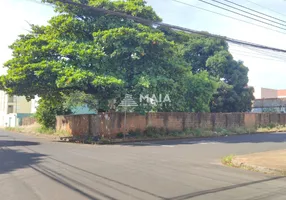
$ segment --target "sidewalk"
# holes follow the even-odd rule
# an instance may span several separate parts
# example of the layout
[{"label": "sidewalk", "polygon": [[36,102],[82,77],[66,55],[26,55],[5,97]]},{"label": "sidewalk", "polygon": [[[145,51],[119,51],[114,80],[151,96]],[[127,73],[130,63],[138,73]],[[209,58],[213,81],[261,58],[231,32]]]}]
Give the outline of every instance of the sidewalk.
[{"label": "sidewalk", "polygon": [[247,155],[235,156],[232,160],[232,164],[237,167],[244,168],[265,173],[286,175],[286,150],[280,150],[276,151],[273,151],[257,153]]}]

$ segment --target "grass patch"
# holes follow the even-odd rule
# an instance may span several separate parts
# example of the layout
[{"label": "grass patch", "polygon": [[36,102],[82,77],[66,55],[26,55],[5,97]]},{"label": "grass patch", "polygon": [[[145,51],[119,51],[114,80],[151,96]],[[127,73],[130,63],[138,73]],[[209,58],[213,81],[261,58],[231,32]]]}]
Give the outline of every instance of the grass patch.
[{"label": "grass patch", "polygon": [[222,164],[229,166],[233,166],[233,163],[232,162],[235,156],[233,155],[229,155],[224,157],[221,159]]},{"label": "grass patch", "polygon": [[107,144],[112,144],[112,141],[110,139],[104,138],[102,138],[96,143],[100,144],[104,144],[102,145]]},{"label": "grass patch", "polygon": [[258,132],[266,132],[264,133],[271,132],[286,132],[286,126],[284,125],[272,124],[268,124],[270,125],[263,126],[258,128],[257,131]]},{"label": "grass patch", "polygon": [[34,124],[29,126],[13,127],[6,127],[5,130],[13,132],[24,133],[33,134],[38,135],[36,134],[43,135],[50,135],[62,137],[69,136],[71,136],[68,132],[64,131],[57,131],[53,129],[49,129],[41,127],[39,124]]},{"label": "grass patch", "polygon": [[242,134],[246,134],[255,133],[256,131],[256,129],[254,128],[237,127],[230,129],[234,134],[238,134],[238,135]]},{"label": "grass patch", "polygon": [[21,132],[24,130],[22,128],[18,127],[6,127],[5,130],[13,132]]},{"label": "grass patch", "polygon": [[257,172],[259,172],[261,171],[256,168],[251,166],[246,165],[242,163],[238,165],[239,164],[234,164],[233,161],[235,157],[236,156],[232,154],[227,156],[226,156],[221,159],[221,161],[223,165],[231,167],[238,168],[245,170]]},{"label": "grass patch", "polygon": [[71,134],[69,132],[65,131],[55,131],[57,132],[53,133],[54,135],[64,137],[71,136]]},{"label": "grass patch", "polygon": [[[247,134],[255,132],[255,130],[247,129],[242,127],[238,127],[230,129],[221,128],[217,128],[214,130],[212,130],[204,128],[193,128],[187,129],[183,131],[170,131],[163,128],[148,127],[145,131],[142,132],[138,129],[133,131],[133,130],[126,134],[125,137],[126,139],[139,139],[137,140],[144,139],[163,139],[180,138],[207,137],[224,136],[242,134]],[[116,135],[116,139],[121,140],[124,138],[124,134],[123,133],[119,133]]]},{"label": "grass patch", "polygon": [[37,129],[37,132],[41,134],[45,134],[50,135],[54,134],[56,131],[55,130],[50,128],[41,127]]}]

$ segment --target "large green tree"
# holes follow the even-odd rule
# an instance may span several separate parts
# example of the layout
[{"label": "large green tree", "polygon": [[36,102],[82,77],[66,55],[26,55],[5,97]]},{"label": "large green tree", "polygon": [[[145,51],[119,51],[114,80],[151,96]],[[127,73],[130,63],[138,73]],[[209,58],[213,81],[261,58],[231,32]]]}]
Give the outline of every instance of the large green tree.
[{"label": "large green tree", "polygon": [[[252,93],[246,86],[248,81],[247,76],[247,68],[240,62],[234,61],[228,50],[227,42],[221,40],[173,31],[165,27],[155,27],[151,24],[141,24],[126,18],[96,12],[76,6],[65,4],[55,0],[42,0],[55,5],[56,16],[49,20],[46,26],[31,25],[31,30],[28,34],[22,35],[10,46],[13,52],[13,58],[5,63],[8,74],[0,77],[0,87],[12,95],[24,95],[28,100],[38,96],[42,98],[40,110],[45,113],[50,110],[53,116],[67,111],[66,105],[76,105],[76,95],[80,95],[78,101],[87,104],[99,111],[106,111],[111,109],[110,104],[118,105],[126,94],[131,94],[139,104],[134,110],[138,112],[159,111],[186,111],[197,112],[222,111],[244,111],[252,98]],[[160,17],[142,0],[76,0],[84,5],[120,12],[154,21],[161,21]],[[151,104],[145,104],[138,102],[140,95],[154,95],[169,95],[171,102]],[[51,110],[46,106],[51,105]],[[237,106],[231,106],[235,102]],[[53,109],[57,107],[61,109]]]},{"label": "large green tree", "polygon": [[[160,29],[155,28],[151,25],[143,25],[132,20],[115,16],[98,13],[79,7],[64,4],[57,1],[50,0],[46,2],[55,4],[58,15],[52,18],[46,26],[32,25],[29,34],[21,35],[10,47],[13,51],[13,58],[4,64],[8,69],[8,74],[1,77],[1,86],[10,94],[23,95],[30,99],[37,95],[47,100],[52,99],[61,99],[78,91],[91,95],[96,99],[98,111],[104,111],[109,110],[109,102],[115,100],[117,105],[126,94],[132,94],[138,101],[140,95],[170,95],[171,103],[151,105],[140,105],[135,109],[140,112],[152,111],[209,111],[206,105],[200,105],[204,103],[208,103],[210,99],[194,101],[189,105],[185,98],[190,94],[195,94],[201,96],[211,96],[217,90],[212,80],[206,80],[205,76],[207,72],[200,72],[203,74],[193,75],[190,64],[186,62],[179,45],[174,40],[170,40]],[[78,2],[87,5],[121,12],[154,21],[162,21],[151,8],[142,0],[113,1],[109,0],[86,0]],[[192,83],[201,85],[193,86]],[[207,89],[209,85],[214,86]],[[196,106],[197,101],[200,106]],[[201,88],[200,92],[197,88]]]}]

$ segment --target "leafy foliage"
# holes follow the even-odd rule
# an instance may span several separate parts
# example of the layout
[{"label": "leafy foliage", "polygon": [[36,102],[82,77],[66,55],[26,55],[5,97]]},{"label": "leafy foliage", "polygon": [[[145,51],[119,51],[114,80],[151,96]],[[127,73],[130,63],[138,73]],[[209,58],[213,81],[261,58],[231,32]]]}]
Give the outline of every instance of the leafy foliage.
[{"label": "leafy foliage", "polygon": [[219,88],[217,93],[213,95],[212,101],[210,103],[210,108],[212,112],[242,112],[251,110],[251,103],[254,98],[253,93],[254,89],[248,86],[248,68],[243,65],[243,62],[239,61],[235,61],[232,56],[228,51],[228,46],[226,42],[220,39],[208,38],[201,36],[193,35],[189,35],[190,39],[186,42],[183,42],[184,48],[183,47],[184,56],[187,62],[189,62],[192,67],[192,71],[194,74],[199,73],[204,70],[209,73],[210,77],[217,78],[217,82],[219,82]]},{"label": "leafy foliage", "polygon": [[56,116],[59,115],[64,115],[69,114],[72,112],[69,110],[70,109],[63,106],[62,101],[59,101],[59,99],[53,99],[49,98],[51,99],[40,99],[39,101],[39,105],[37,109],[36,116],[37,121],[42,125],[44,129],[53,129],[55,128],[56,120]]},{"label": "leafy foliage", "polygon": [[192,76],[187,84],[188,85],[192,87],[188,87],[188,92],[187,90],[186,97],[187,105],[189,105],[189,111],[194,112],[210,112],[210,107],[209,105],[214,93],[217,89],[219,85],[212,77],[209,77],[209,75],[206,71],[202,71],[202,72],[196,74]]},{"label": "leafy foliage", "polygon": [[[152,105],[139,104],[134,110],[138,112],[161,111],[190,111],[194,112],[223,111],[244,111],[249,108],[252,97],[252,89],[246,88],[248,80],[247,75],[248,70],[242,63],[234,61],[228,50],[226,41],[178,32],[162,27],[155,28],[150,24],[139,24],[129,19],[95,12],[71,5],[67,5],[55,0],[42,0],[54,4],[58,15],[49,20],[48,25],[44,26],[31,25],[30,34],[22,35],[9,47],[13,50],[13,58],[4,64],[8,69],[8,74],[0,77],[0,87],[10,94],[25,96],[28,100],[38,96],[42,98],[37,115],[40,122],[47,127],[53,126],[55,122],[55,115],[69,112],[68,108],[82,104],[86,104],[93,109],[100,111],[107,111],[119,104],[126,94],[130,94],[139,101],[139,95],[169,95],[172,102]],[[160,17],[142,0],[77,0],[76,2],[95,7],[118,11],[131,15],[155,21],[161,21]]]},{"label": "leafy foliage", "polygon": [[64,107],[72,109],[76,109],[80,107],[86,106],[87,107],[91,110],[96,111],[98,106],[97,103],[97,101],[94,96],[90,94],[85,94],[84,92],[78,91],[74,91],[76,92],[71,93],[68,95],[63,97],[64,103],[63,102]]}]

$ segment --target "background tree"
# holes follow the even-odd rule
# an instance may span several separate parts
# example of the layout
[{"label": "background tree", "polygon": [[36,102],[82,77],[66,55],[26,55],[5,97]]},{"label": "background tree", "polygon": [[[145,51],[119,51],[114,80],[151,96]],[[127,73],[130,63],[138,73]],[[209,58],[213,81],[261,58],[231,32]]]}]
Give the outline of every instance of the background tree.
[{"label": "background tree", "polygon": [[200,36],[193,34],[195,35],[188,35],[189,39],[183,45],[184,56],[186,60],[192,67],[192,72],[195,74],[203,71],[207,71],[211,77],[216,78],[220,85],[217,93],[213,94],[213,98],[210,104],[210,110],[213,112],[242,112],[251,110],[251,105],[254,98],[253,93],[254,89],[248,86],[248,68],[243,65],[243,62],[234,60],[228,49],[228,44],[224,40],[208,37]]}]

